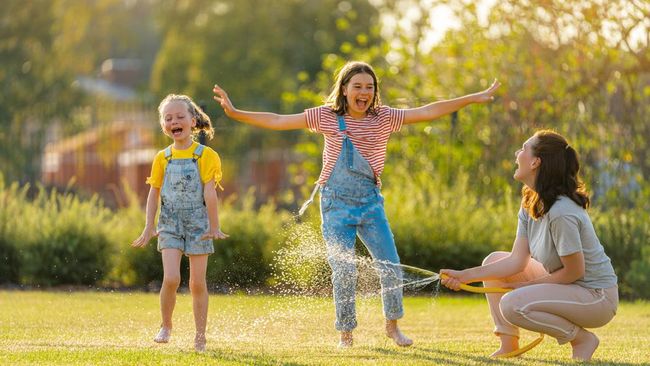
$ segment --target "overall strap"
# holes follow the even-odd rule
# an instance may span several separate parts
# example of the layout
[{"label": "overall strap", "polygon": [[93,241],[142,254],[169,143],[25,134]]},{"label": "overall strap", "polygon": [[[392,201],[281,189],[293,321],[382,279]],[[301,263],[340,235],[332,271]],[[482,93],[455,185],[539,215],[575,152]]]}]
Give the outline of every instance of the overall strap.
[{"label": "overall strap", "polygon": [[193,153],[193,161],[196,162],[202,155],[205,146],[201,144],[198,144]]},{"label": "overall strap", "polygon": [[164,151],[164,157],[167,161],[171,160],[172,154],[172,145],[169,145]]},{"label": "overall strap", "polygon": [[344,116],[338,115],[337,114],[337,118],[339,127],[339,131],[342,132],[346,131],[347,128],[345,123]]},{"label": "overall strap", "polygon": [[[170,145],[164,149],[164,157],[168,163],[171,161],[172,153],[172,145]],[[164,205],[164,198],[161,194],[160,202],[161,200],[161,205]],[[167,169],[165,167],[165,171],[164,174],[166,174]]]},{"label": "overall strap", "polygon": [[[320,187],[317,181],[311,193],[309,198],[305,201],[301,207],[298,212],[298,216],[302,216],[310,204],[312,203],[315,196]],[[345,122],[344,117],[338,114],[337,117],[339,127],[339,131],[345,134],[347,128]],[[344,143],[349,143],[344,136]]]}]

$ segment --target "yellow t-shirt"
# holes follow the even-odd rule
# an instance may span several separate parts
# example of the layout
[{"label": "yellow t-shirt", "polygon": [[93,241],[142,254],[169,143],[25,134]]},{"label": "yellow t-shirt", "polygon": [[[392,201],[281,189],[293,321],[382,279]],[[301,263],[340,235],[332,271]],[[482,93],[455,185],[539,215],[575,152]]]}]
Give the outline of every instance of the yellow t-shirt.
[{"label": "yellow t-shirt", "polygon": [[[221,161],[219,156],[212,148],[205,146],[202,155],[198,160],[198,167],[202,182],[205,184],[213,179],[216,185],[223,190],[220,184],[222,178]],[[165,169],[168,163],[163,149],[156,154],[152,165],[151,176],[147,178],[146,183],[150,185],[154,188],[161,188],[163,183]],[[193,153],[198,144],[197,142],[193,142],[191,146],[187,149],[181,150],[177,150],[172,145],[172,159],[189,159],[193,157]]]}]

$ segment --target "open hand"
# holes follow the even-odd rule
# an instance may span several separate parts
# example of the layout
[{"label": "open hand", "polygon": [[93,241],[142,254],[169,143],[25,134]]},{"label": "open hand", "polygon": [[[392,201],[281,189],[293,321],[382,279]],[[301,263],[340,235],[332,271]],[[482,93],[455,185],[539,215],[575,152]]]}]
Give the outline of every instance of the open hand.
[{"label": "open hand", "polygon": [[489,102],[494,100],[494,94],[501,84],[497,79],[495,79],[492,84],[489,88],[483,91],[476,94],[476,103],[482,103]]},{"label": "open hand", "polygon": [[214,240],[225,239],[229,237],[229,235],[224,233],[219,229],[214,229],[216,230],[211,230],[204,234],[200,239],[201,240]]},{"label": "open hand", "polygon": [[235,109],[227,94],[225,90],[220,87],[215,83],[213,90],[214,94],[213,98],[218,102],[223,109],[226,115],[231,116]]},{"label": "open hand", "polygon": [[140,236],[130,244],[133,247],[142,247],[146,245],[147,245],[151,238],[158,236],[158,232],[155,229],[151,228],[145,228]]}]

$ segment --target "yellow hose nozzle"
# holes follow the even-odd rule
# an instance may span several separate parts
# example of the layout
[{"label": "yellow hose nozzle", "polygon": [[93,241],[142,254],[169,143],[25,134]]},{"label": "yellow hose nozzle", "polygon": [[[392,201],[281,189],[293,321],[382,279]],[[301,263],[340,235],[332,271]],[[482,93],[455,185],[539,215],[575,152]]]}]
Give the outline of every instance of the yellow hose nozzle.
[{"label": "yellow hose nozzle", "polygon": [[[460,287],[463,290],[474,293],[504,293],[508,292],[514,289],[509,288],[489,287],[482,287],[472,286],[465,284],[461,284]],[[449,277],[447,274],[442,273],[440,276],[441,279],[445,279]]]}]

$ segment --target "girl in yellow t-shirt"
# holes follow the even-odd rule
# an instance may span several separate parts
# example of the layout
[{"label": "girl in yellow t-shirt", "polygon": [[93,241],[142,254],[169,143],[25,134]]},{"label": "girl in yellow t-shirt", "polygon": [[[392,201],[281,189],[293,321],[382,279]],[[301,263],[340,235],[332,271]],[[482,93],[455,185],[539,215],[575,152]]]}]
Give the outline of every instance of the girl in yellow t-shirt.
[{"label": "girl in yellow t-shirt", "polygon": [[[172,315],[176,299],[176,292],[180,283],[180,263],[183,253],[190,258],[190,288],[192,296],[196,331],[194,347],[198,351],[204,351],[206,344],[205,334],[207,321],[208,297],[206,274],[208,255],[214,252],[213,240],[228,238],[220,229],[218,214],[216,189],[222,177],[220,159],[217,153],[209,147],[199,144],[192,139],[195,134],[203,130],[212,139],[213,131],[209,117],[187,96],[170,94],[159,105],[160,124],[164,133],[173,139],[173,144],[158,153],[154,159],[151,175],[146,181],[150,186],[146,207],[146,225],[141,235],[131,245],[135,247],[144,247],[152,237],[158,236],[158,249],[162,255],[164,275],[160,295],[162,326],[153,341],[160,343],[168,343],[172,328]],[[160,212],[157,228],[153,222],[160,201]]]}]

